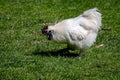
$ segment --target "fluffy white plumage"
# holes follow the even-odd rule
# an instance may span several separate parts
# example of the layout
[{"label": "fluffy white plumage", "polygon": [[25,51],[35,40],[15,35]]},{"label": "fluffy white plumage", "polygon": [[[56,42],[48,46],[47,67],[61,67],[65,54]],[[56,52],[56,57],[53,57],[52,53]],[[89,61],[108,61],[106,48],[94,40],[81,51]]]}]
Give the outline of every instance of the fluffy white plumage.
[{"label": "fluffy white plumage", "polygon": [[99,30],[100,30],[100,26],[102,25],[101,22],[102,18],[101,20],[101,12],[100,14],[97,10],[97,8],[92,8],[94,9],[90,9],[84,12],[80,16],[73,18],[67,19],[57,23],[54,25],[48,26],[47,32],[52,31],[52,39],[57,42],[64,43],[66,43],[70,49],[79,49],[82,53],[86,51],[88,48],[92,46],[92,45],[96,40],[97,35]]}]

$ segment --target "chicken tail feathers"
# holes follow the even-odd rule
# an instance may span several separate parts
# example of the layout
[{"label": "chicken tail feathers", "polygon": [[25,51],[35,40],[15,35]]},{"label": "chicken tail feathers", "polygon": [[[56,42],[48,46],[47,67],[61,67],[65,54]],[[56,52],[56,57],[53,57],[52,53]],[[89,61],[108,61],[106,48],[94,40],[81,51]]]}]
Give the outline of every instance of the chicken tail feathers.
[{"label": "chicken tail feathers", "polygon": [[82,18],[83,17],[90,19],[96,19],[97,21],[97,25],[99,26],[103,25],[101,23],[101,14],[97,8],[92,8],[94,9],[90,9],[86,11],[82,14]]}]

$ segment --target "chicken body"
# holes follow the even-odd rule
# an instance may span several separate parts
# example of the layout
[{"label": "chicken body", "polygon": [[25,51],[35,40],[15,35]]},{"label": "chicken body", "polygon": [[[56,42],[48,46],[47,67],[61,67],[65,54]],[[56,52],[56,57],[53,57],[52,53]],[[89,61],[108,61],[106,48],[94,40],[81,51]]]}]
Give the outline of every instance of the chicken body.
[{"label": "chicken body", "polygon": [[84,53],[88,48],[92,46],[92,45],[96,40],[97,35],[101,25],[101,15],[98,11],[97,13],[97,9],[95,8],[93,9],[91,9],[86,11],[81,15],[75,18],[73,18],[67,19],[57,23],[57,24],[49,26],[48,27],[47,32],[52,31],[54,31],[50,34],[52,34],[52,39],[57,42],[60,43],[66,43],[68,48],[71,49],[76,49],[80,50],[81,53]]}]

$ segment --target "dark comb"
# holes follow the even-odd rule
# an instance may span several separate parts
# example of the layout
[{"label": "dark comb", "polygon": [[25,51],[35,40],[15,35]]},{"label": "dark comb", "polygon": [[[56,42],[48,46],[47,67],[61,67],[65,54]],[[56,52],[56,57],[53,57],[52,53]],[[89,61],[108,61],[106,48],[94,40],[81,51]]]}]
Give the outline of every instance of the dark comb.
[{"label": "dark comb", "polygon": [[48,25],[47,24],[44,28],[44,29],[48,29]]},{"label": "dark comb", "polygon": [[46,25],[42,30],[41,28],[42,34],[43,34],[47,35],[48,33],[47,34],[48,25]]}]

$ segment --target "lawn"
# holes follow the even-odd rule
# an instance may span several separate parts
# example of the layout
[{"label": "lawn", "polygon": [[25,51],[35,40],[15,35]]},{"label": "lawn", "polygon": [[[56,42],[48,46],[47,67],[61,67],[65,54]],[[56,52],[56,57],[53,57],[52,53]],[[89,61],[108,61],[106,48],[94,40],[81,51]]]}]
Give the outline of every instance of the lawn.
[{"label": "lawn", "polygon": [[[0,0],[0,80],[119,80],[120,78],[120,1],[118,0]],[[85,57],[80,58],[82,59],[77,59],[76,56],[78,55],[78,51],[70,51],[72,52],[68,54],[64,54],[57,51],[64,48],[67,46],[64,44],[59,44],[52,41],[48,41],[45,36],[42,35],[41,30],[44,26],[53,23],[60,21],[64,19],[75,17],[79,15],[84,11],[91,8],[95,8],[94,7],[98,8],[102,14],[102,29],[108,29],[106,30],[101,30],[94,45],[87,51]],[[102,44],[103,46],[97,47]]]}]

